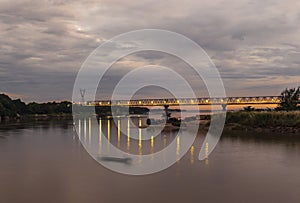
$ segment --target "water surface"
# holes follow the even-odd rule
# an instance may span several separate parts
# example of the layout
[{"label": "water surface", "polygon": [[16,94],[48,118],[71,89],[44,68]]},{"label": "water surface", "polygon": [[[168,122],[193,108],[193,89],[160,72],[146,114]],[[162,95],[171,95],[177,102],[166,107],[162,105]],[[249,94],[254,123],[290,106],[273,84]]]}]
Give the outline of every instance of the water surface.
[{"label": "water surface", "polygon": [[[198,161],[197,159],[204,136],[199,133],[193,146],[184,157],[170,168],[159,173],[146,176],[126,176],[111,171],[98,164],[95,160],[90,157],[81,144],[73,128],[72,120],[56,120],[52,121],[40,121],[15,124],[0,124],[0,202],[8,203],[23,202],[76,202],[80,203],[87,202],[129,203],[134,202],[170,202],[174,203],[191,202],[300,202],[300,139],[287,136],[278,140],[278,135],[255,134],[241,135],[241,133],[230,133],[223,136],[213,153],[204,161]],[[142,142],[144,149],[140,150],[139,141],[132,140],[128,150],[127,139],[121,139],[118,144],[118,133],[116,127],[111,123],[111,143],[133,153],[151,153],[151,141]],[[154,150],[159,150],[177,137],[173,132],[165,132],[155,141]],[[107,128],[107,121],[102,121],[103,129]]]}]

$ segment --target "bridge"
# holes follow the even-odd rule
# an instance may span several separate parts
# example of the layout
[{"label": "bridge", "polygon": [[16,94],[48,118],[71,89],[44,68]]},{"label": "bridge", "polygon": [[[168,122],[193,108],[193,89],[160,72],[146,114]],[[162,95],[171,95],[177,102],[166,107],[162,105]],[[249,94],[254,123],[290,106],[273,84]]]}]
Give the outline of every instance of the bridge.
[{"label": "bridge", "polygon": [[225,110],[227,105],[244,105],[267,104],[279,104],[282,100],[280,96],[259,96],[255,97],[237,97],[215,98],[180,98],[158,99],[143,99],[135,100],[137,99],[131,100],[101,100],[84,102],[86,106],[162,106],[169,107],[167,106],[190,105],[222,105]]},{"label": "bridge", "polygon": [[[163,106],[168,117],[169,113],[168,108],[171,106],[176,106],[183,105],[187,106],[200,105],[220,105],[225,112],[228,105],[266,105],[279,104],[283,101],[281,96],[257,96],[253,97],[237,97],[215,98],[208,98],[210,97],[202,98],[180,98],[158,99],[144,99],[122,100],[102,100],[90,101],[82,103],[83,102],[79,103],[84,106],[124,106],[143,106],[147,107],[152,106]],[[300,105],[300,96],[298,99],[298,105]]]}]

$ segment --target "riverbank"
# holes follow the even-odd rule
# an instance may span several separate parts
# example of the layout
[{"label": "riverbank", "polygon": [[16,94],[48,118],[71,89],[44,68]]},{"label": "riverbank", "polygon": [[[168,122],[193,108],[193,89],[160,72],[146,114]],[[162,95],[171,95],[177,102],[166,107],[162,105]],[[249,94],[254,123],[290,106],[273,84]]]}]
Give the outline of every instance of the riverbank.
[{"label": "riverbank", "polygon": [[288,133],[300,133],[300,111],[292,111],[288,112],[284,111],[267,111],[257,112],[255,111],[251,112],[241,111],[236,112],[228,112],[226,119],[225,130],[230,131],[236,130],[261,132],[265,131],[269,132]]}]

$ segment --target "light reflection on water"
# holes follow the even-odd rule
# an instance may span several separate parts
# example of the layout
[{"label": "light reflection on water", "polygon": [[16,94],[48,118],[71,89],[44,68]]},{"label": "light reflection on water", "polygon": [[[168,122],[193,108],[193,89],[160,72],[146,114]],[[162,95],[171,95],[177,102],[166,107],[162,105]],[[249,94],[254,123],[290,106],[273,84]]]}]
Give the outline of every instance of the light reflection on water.
[{"label": "light reflection on water", "polygon": [[[179,159],[180,151],[180,138],[182,135],[178,134],[178,130],[171,129],[165,130],[158,134],[154,134],[157,132],[152,132],[151,129],[144,129],[137,127],[142,125],[142,118],[130,117],[132,118],[121,118],[117,119],[115,124],[114,120],[106,119],[100,119],[97,123],[93,123],[93,120],[89,118],[88,119],[78,120],[78,127],[79,131],[78,134],[79,138],[86,147],[94,147],[93,141],[98,142],[97,149],[100,156],[101,154],[103,145],[105,145],[108,150],[111,145],[113,145],[119,149],[127,152],[132,154],[143,155],[148,154],[152,154],[163,149],[169,145],[176,138],[176,151],[174,151]],[[121,128],[126,129],[127,133],[128,134],[124,134]],[[102,138],[107,137],[107,142]],[[131,125],[138,122],[138,125]]]}]

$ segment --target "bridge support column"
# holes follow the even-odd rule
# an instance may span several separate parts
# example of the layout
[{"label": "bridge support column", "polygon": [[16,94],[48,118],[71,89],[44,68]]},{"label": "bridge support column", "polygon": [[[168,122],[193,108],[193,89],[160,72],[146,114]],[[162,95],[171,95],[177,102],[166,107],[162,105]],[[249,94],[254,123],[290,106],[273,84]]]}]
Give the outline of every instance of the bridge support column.
[{"label": "bridge support column", "polygon": [[169,120],[170,116],[170,113],[168,111],[169,105],[164,105],[165,115],[166,115],[166,119]]},{"label": "bridge support column", "polygon": [[225,111],[227,110],[227,104],[222,104],[222,108],[224,112]]}]

